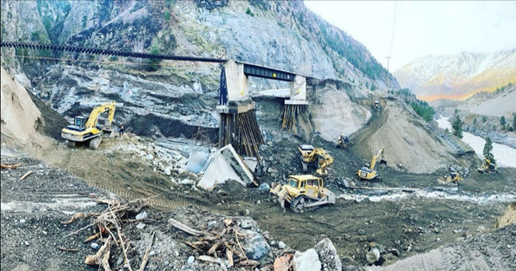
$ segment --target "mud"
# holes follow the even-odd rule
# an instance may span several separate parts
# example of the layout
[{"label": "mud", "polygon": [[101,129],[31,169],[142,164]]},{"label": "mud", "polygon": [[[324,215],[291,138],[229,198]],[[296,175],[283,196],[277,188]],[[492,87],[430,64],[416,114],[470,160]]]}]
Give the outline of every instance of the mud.
[{"label": "mud", "polygon": [[[94,252],[89,245],[82,242],[87,236],[86,232],[73,238],[65,235],[86,225],[86,220],[64,227],[59,222],[70,218],[71,213],[81,211],[94,212],[103,207],[91,204],[94,198],[120,198],[130,200],[152,197],[148,211],[151,219],[143,230],[136,230],[136,222],[132,221],[127,233],[135,244],[130,256],[138,267],[148,237],[153,230],[158,238],[156,252],[149,263],[148,270],[212,270],[217,267],[201,264],[190,266],[186,263],[189,256],[198,256],[195,251],[180,242],[189,238],[169,228],[166,221],[170,217],[184,218],[201,228],[203,216],[247,216],[256,221],[261,232],[267,231],[275,241],[283,241],[291,249],[303,251],[312,247],[325,237],[331,239],[344,264],[355,266],[369,265],[365,255],[371,246],[383,246],[382,260],[374,264],[384,265],[455,242],[475,238],[479,227],[494,231],[498,217],[504,213],[508,203],[501,201],[476,202],[441,198],[420,197],[416,194],[392,201],[374,201],[367,198],[394,195],[399,192],[386,190],[349,189],[342,184],[345,178],[354,186],[373,188],[387,187],[404,189],[411,188],[442,192],[467,198],[488,198],[498,195],[516,195],[516,169],[505,168],[494,174],[477,174],[475,169],[479,161],[474,154],[457,155],[454,159],[460,163],[468,165],[469,173],[456,189],[443,188],[436,179],[447,173],[445,168],[426,174],[412,174],[392,163],[377,166],[383,182],[360,181],[356,175],[356,170],[371,160],[371,152],[363,143],[386,121],[387,116],[380,112],[372,116],[367,126],[350,137],[353,145],[345,149],[336,149],[335,142],[325,141],[318,132],[306,143],[303,138],[280,129],[281,100],[273,99],[274,103],[266,99],[257,101],[257,116],[266,144],[259,149],[264,162],[256,171],[258,182],[269,184],[283,180],[291,174],[301,173],[297,148],[298,144],[307,143],[327,150],[335,159],[325,185],[338,195],[360,195],[365,197],[359,200],[338,199],[336,204],[299,214],[284,210],[270,199],[269,191],[245,187],[231,181],[208,192],[200,190],[194,185],[200,177],[177,169],[171,170],[170,175],[164,174],[153,157],[160,155],[152,148],[133,149],[120,147],[135,144],[146,144],[153,139],[137,137],[130,133],[123,137],[104,140],[99,149],[94,151],[83,146],[71,149],[60,143],[31,154],[45,163],[28,157],[6,157],[2,149],[2,162],[16,163],[23,162],[24,166],[14,170],[2,170],[2,259],[7,269],[30,270],[43,266],[51,270],[77,270],[85,267],[83,261],[85,256]],[[184,143],[183,152],[194,145],[207,149],[213,147],[210,140],[201,140]],[[79,248],[77,253],[58,251],[59,246]],[[275,251],[260,267],[266,266],[281,252]],[[109,260],[118,267],[120,250]],[[18,179],[30,169],[34,173],[22,181]],[[177,123],[169,129],[181,127]]]}]

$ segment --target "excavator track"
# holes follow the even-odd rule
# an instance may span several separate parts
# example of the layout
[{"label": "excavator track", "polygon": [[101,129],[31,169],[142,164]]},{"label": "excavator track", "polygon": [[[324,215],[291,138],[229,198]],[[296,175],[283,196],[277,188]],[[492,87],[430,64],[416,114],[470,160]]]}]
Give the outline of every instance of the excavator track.
[{"label": "excavator track", "polygon": [[[125,200],[129,201],[133,200],[149,198],[148,203],[152,206],[158,209],[174,210],[187,205],[196,205],[190,202],[186,203],[186,201],[174,201],[165,199],[158,194],[146,196],[141,195],[146,193],[138,193],[131,191],[119,189],[91,182],[89,182],[89,185],[101,189],[108,191],[120,197]],[[153,197],[157,195],[157,197]]]}]

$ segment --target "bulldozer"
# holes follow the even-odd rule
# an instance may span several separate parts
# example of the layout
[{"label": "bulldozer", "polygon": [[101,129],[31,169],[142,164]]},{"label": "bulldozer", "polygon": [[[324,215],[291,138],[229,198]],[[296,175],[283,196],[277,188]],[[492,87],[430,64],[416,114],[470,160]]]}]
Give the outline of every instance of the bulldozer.
[{"label": "bulldozer", "polygon": [[383,156],[384,147],[382,145],[374,156],[373,156],[370,164],[367,164],[356,172],[359,178],[363,180],[368,180],[368,181],[376,179],[380,181],[382,180],[382,178],[378,176],[378,173],[376,169],[375,169],[377,162],[381,164],[385,164],[387,163]]},{"label": "bulldozer", "polygon": [[478,172],[483,174],[484,173],[488,173],[497,172],[497,167],[496,163],[491,162],[491,160],[487,158],[484,158],[483,163],[481,167],[477,169]]},{"label": "bulldozer", "polygon": [[316,167],[315,175],[319,177],[325,178],[329,175],[328,168],[332,165],[334,160],[332,156],[327,153],[324,149],[320,148],[315,148],[311,145],[299,145],[298,149],[301,155],[301,162],[303,174],[307,172],[309,167]]},{"label": "bulldozer", "polygon": [[328,189],[324,187],[324,180],[320,177],[312,175],[290,175],[286,184],[279,184],[270,189],[270,193],[275,196],[277,196],[277,200],[283,209],[288,205],[291,210],[296,213],[324,205],[335,204],[336,200],[335,194]]},{"label": "bulldozer", "polygon": [[454,170],[455,169],[450,169],[450,173],[445,175],[444,176],[437,179],[439,183],[444,184],[450,184],[459,185],[459,181],[460,183],[463,179],[460,173]]},{"label": "bulldozer", "polygon": [[[74,123],[62,129],[61,135],[66,141],[68,146],[75,147],[76,143],[88,142],[90,149],[98,149],[103,136],[113,137],[114,131],[111,126],[113,120],[116,107],[115,101],[111,101],[98,106],[93,109],[88,117],[80,116],[74,117]],[[108,117],[106,122],[102,128],[99,124],[99,117],[103,112],[108,112]]]},{"label": "bulldozer", "polygon": [[353,144],[349,139],[349,137],[348,136],[341,133],[337,142],[336,148],[340,148],[344,149],[345,148],[349,145]]}]

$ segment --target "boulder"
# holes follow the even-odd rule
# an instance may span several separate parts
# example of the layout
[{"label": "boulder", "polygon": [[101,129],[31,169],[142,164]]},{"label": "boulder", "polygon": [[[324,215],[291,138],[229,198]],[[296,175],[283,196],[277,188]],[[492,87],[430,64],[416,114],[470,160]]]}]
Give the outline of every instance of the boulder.
[{"label": "boulder", "polygon": [[369,264],[373,264],[379,260],[380,258],[380,251],[376,248],[374,248],[372,249],[366,253],[366,258]]},{"label": "boulder", "polygon": [[314,247],[322,264],[325,265],[328,271],[339,271],[342,269],[342,265],[340,259],[334,246],[331,240],[327,238],[325,238],[321,241]]},{"label": "boulder", "polygon": [[322,266],[317,253],[315,249],[309,249],[303,253],[298,251],[297,250],[294,256],[294,271],[306,271],[321,270],[321,266]]},{"label": "boulder", "polygon": [[247,257],[251,260],[256,260],[258,261],[267,255],[268,255],[271,249],[269,245],[263,237],[258,233],[254,231],[250,230],[245,230],[244,232],[247,237],[242,246],[244,250]]}]

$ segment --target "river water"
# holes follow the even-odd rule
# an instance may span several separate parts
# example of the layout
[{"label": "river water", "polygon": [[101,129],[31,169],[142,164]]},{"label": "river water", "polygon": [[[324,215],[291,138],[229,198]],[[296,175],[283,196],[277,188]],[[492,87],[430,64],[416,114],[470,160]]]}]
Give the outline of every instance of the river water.
[{"label": "river water", "polygon": [[[516,149],[503,144],[493,143],[493,154],[496,160],[498,167],[516,167]],[[467,132],[463,132],[463,136],[462,141],[466,143],[471,146],[478,156],[483,160],[483,149],[485,144],[485,140],[481,137],[472,134]],[[441,116],[437,121],[439,127],[443,129],[448,128],[451,133],[452,127],[449,121],[449,118]]]}]

